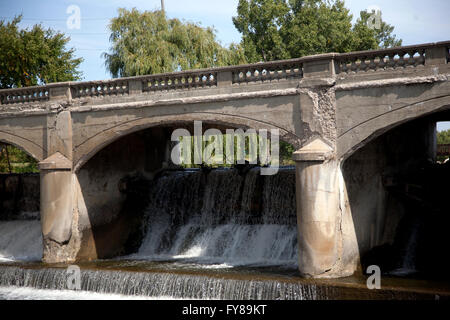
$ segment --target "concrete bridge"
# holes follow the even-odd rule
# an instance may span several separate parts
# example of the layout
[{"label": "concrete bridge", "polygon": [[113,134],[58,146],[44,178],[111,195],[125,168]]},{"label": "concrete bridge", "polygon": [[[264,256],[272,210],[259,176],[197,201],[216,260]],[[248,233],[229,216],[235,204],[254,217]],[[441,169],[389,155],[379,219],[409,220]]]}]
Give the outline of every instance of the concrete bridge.
[{"label": "concrete bridge", "polygon": [[396,215],[385,192],[386,171],[397,173],[420,157],[433,159],[435,155],[435,124],[437,120],[448,120],[450,107],[450,41],[372,51],[339,54],[331,53],[290,60],[99,81],[55,83],[44,86],[0,90],[0,141],[20,147],[40,162],[41,182],[41,212],[44,241],[44,261],[53,262],[96,259],[116,254],[127,233],[120,221],[124,219],[118,209],[123,198],[116,185],[125,172],[141,169],[149,173],[157,171],[167,159],[167,142],[172,128],[192,125],[195,120],[224,128],[280,129],[280,139],[293,145],[295,149],[298,227],[299,231],[299,267],[302,274],[311,277],[336,277],[350,275],[357,269],[360,256],[371,248],[390,239]]}]

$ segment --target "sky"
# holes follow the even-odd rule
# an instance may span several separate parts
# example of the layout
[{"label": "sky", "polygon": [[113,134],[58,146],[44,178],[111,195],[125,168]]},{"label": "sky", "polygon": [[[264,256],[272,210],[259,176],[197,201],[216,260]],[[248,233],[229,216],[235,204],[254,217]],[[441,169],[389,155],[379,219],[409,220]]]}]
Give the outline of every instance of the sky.
[{"label": "sky", "polygon": [[[16,15],[23,14],[23,20],[21,26],[25,28],[40,23],[44,26],[63,32],[72,38],[68,46],[76,49],[76,55],[85,59],[80,68],[83,73],[83,81],[107,79],[112,77],[106,70],[102,53],[107,52],[110,47],[108,25],[111,18],[117,16],[117,9],[121,7],[130,9],[134,7],[140,10],[159,10],[161,0],[13,0],[0,0],[0,19],[10,20]],[[403,40],[403,44],[407,45],[450,40],[450,0],[408,0],[345,0],[346,7],[349,8],[355,21],[361,10],[375,7],[381,10],[383,20],[395,27],[394,33]],[[166,12],[169,18],[177,18],[191,22],[199,23],[203,26],[211,26],[216,29],[218,40],[224,45],[228,45],[233,42],[240,43],[241,37],[232,23],[232,17],[236,15],[238,0],[164,0]],[[78,29],[76,25],[66,23],[75,12],[67,10],[72,6],[77,6],[80,10],[81,22]],[[450,122],[444,126],[450,128]]]}]

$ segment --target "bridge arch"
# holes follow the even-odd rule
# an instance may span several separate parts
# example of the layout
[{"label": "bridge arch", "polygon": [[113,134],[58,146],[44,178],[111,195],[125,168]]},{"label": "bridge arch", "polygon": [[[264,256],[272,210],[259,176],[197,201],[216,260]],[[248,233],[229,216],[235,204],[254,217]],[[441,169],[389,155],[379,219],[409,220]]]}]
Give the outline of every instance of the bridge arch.
[{"label": "bridge arch", "polygon": [[352,155],[361,148],[378,137],[395,128],[401,125],[423,117],[430,116],[445,111],[450,110],[450,94],[413,103],[381,114],[364,121],[342,133],[338,138],[338,157],[345,161]]},{"label": "bridge arch", "polygon": [[201,121],[208,124],[215,124],[232,128],[251,128],[256,130],[265,129],[269,130],[274,129],[278,129],[280,133],[280,140],[284,141],[291,144],[296,148],[300,148],[301,142],[300,137],[291,132],[267,122],[263,122],[245,117],[212,113],[191,113],[180,115],[168,115],[152,117],[144,117],[121,123],[100,132],[89,138],[74,148],[74,171],[77,172],[88,160],[105,147],[124,136],[143,130],[154,127],[169,125],[180,125]]},{"label": "bridge arch", "polygon": [[[441,236],[440,225],[448,225],[448,206],[446,195],[448,188],[449,166],[435,161],[436,135],[436,122],[450,120],[450,104],[444,104],[416,117],[410,117],[404,121],[398,121],[375,132],[360,144],[358,149],[349,155],[341,165],[356,235],[363,270],[370,265],[378,265],[387,272],[400,268],[405,260],[402,252],[409,252],[411,269],[417,268],[422,272],[429,272],[432,263],[428,262],[437,257],[446,239]],[[417,245],[409,246],[408,240],[413,239]],[[421,229],[415,229],[419,224]]]},{"label": "bridge arch", "polygon": [[42,147],[31,141],[27,139],[14,134],[3,131],[0,130],[0,141],[14,146],[19,148],[23,150],[32,157],[38,161],[44,160],[46,152]]}]

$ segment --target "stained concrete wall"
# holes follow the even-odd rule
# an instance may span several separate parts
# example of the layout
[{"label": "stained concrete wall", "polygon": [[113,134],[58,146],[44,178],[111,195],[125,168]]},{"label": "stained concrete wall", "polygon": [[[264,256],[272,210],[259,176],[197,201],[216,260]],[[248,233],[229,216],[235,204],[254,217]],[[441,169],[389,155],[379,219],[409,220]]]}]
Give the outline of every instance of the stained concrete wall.
[{"label": "stained concrete wall", "polygon": [[36,219],[39,219],[39,215],[40,205],[39,201],[40,197],[39,174],[0,174],[0,220]]},{"label": "stained concrete wall", "polygon": [[140,175],[149,179],[167,163],[167,142],[171,140],[167,128],[154,128],[126,136],[107,146],[86,163],[74,176],[74,192],[76,199],[76,216],[79,242],[75,246],[79,246],[76,259],[86,260],[111,257],[127,253],[127,242],[139,228],[142,220],[142,208],[126,202],[127,196],[119,190],[122,179],[131,176]]},{"label": "stained concrete wall", "polygon": [[83,111],[76,107],[72,107],[74,156],[74,166],[75,170],[106,144],[110,143],[116,139],[134,132],[151,127],[176,124],[177,127],[184,124],[191,124],[195,121],[227,126],[229,128],[239,127],[256,129],[279,129],[281,138],[295,146],[296,148],[300,147],[303,130],[302,123],[298,121],[301,117],[301,109],[308,109],[310,105],[300,106],[300,100],[295,89],[286,92],[282,91],[273,97],[270,92],[264,97],[257,97],[245,99],[226,99],[226,101],[218,100],[216,96],[212,96],[210,101],[203,102],[189,101],[184,103],[183,99],[176,100],[176,104],[168,106],[151,106],[151,101],[143,102],[141,108],[134,108],[125,104],[108,109],[102,109],[89,112]]},{"label": "stained concrete wall", "polygon": [[397,126],[421,117],[450,110],[450,83],[444,75],[445,82],[438,75],[416,79],[417,83],[408,83],[414,79],[405,78],[396,80],[395,85],[385,85],[390,82],[386,80],[373,81],[362,85],[357,84],[347,87],[343,85],[336,87],[336,103],[337,151],[338,157],[346,158],[358,149],[377,137],[382,135]]},{"label": "stained concrete wall", "polygon": [[359,249],[361,258],[371,249],[382,244],[393,244],[399,223],[406,211],[405,205],[400,198],[387,189],[391,185],[419,170],[430,160],[434,159],[436,127],[433,120],[425,118],[410,122],[388,132],[369,143],[347,159],[343,165],[344,178],[346,186]]}]

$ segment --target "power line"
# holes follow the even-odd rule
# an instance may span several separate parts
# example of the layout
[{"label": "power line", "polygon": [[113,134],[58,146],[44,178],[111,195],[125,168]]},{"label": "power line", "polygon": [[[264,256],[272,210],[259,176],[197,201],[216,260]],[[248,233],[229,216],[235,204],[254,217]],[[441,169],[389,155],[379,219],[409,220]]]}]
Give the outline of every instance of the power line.
[{"label": "power line", "polygon": [[[67,19],[56,19],[50,18],[46,19],[32,18],[23,18],[20,20],[29,21],[67,21]],[[106,21],[112,19],[110,18],[81,18],[82,21]],[[13,19],[17,17],[10,17],[0,16],[0,19]]]}]

